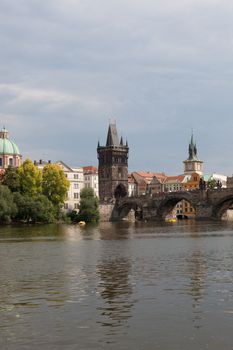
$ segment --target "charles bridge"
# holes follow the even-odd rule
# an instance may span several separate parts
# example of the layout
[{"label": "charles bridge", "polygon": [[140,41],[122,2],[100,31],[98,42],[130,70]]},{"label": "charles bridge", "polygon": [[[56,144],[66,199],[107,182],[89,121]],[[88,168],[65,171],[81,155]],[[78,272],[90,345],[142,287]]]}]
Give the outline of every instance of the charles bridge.
[{"label": "charles bridge", "polygon": [[160,220],[164,220],[166,216],[170,213],[177,203],[182,200],[186,200],[192,205],[196,212],[196,219],[221,219],[223,213],[233,205],[233,188],[222,188],[220,189],[194,190],[190,191],[166,192],[157,194],[152,196],[146,195],[138,197],[123,197],[116,200],[111,216],[111,221],[119,221],[126,217],[131,210],[135,211],[135,217],[142,220],[153,221]]}]

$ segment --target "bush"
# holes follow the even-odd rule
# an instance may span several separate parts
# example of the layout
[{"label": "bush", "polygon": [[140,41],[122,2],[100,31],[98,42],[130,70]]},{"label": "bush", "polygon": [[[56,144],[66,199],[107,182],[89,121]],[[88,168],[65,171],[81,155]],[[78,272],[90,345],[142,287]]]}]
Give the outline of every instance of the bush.
[{"label": "bush", "polygon": [[20,220],[25,221],[28,223],[34,223],[38,222],[45,223],[50,223],[55,221],[55,211],[53,206],[46,196],[40,194],[33,197],[27,195],[23,195],[19,193],[14,193],[14,200],[18,208],[18,211],[15,217],[16,220]]}]

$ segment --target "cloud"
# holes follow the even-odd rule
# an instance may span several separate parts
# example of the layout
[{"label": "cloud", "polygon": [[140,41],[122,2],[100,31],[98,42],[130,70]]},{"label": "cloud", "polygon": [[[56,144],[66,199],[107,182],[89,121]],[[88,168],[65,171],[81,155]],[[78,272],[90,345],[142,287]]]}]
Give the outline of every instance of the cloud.
[{"label": "cloud", "polygon": [[[232,62],[233,58],[233,25],[232,21],[233,4],[225,0],[127,0],[50,0],[43,2],[36,0],[20,0],[14,2],[2,0],[0,4],[0,43],[1,47],[0,66],[1,81],[0,86],[0,121],[9,129],[24,153],[33,158],[41,158],[43,153],[49,158],[63,159],[75,165],[97,162],[95,149],[97,141],[105,142],[109,117],[116,119],[119,131],[128,139],[130,146],[130,169],[164,170],[173,174],[182,172],[182,162],[186,156],[190,130],[194,128],[199,147],[199,155],[206,163],[208,171],[229,172],[231,167],[230,162],[233,145],[229,141],[231,137],[233,103],[231,94],[233,82]],[[217,161],[221,169],[217,169]]]}]

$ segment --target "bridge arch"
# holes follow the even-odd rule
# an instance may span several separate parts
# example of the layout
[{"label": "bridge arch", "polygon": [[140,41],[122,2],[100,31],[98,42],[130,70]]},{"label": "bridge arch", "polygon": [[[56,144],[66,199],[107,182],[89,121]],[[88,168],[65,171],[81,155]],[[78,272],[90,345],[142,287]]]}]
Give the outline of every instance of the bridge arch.
[{"label": "bridge arch", "polygon": [[157,217],[161,220],[165,220],[166,216],[169,215],[178,203],[184,200],[187,202],[189,202],[192,207],[196,210],[196,203],[194,202],[192,197],[190,193],[185,193],[181,192],[183,193],[171,193],[171,194],[166,196],[166,197],[160,204],[157,211]]},{"label": "bridge arch", "polygon": [[218,219],[222,219],[223,216],[226,211],[232,207],[233,207],[233,194],[225,197],[220,200],[213,206],[212,213],[212,217]]},{"label": "bridge arch", "polygon": [[127,199],[123,200],[117,202],[113,211],[112,218],[113,221],[117,220],[118,221],[123,219],[127,217],[131,210],[133,210],[134,211],[135,219],[142,219],[142,212],[143,214],[142,207],[142,203],[138,200],[132,200],[128,197]]}]

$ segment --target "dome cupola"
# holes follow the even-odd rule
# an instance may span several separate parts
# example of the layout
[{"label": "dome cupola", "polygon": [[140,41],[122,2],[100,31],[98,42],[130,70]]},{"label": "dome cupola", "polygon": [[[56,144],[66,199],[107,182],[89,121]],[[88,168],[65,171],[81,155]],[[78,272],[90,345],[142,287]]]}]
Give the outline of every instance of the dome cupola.
[{"label": "dome cupola", "polygon": [[17,167],[22,164],[21,163],[22,157],[19,151],[18,147],[14,142],[9,139],[9,133],[4,126],[3,128],[0,132],[0,169],[4,169],[8,167],[9,166]]}]

